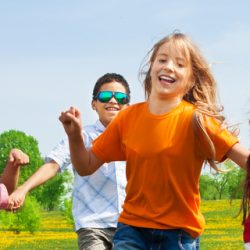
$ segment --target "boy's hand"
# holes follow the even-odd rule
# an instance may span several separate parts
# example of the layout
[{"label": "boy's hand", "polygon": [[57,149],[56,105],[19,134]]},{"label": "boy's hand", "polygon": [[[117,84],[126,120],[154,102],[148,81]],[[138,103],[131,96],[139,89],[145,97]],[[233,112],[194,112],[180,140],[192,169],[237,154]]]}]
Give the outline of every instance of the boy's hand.
[{"label": "boy's hand", "polygon": [[17,188],[9,197],[9,205],[8,209],[12,211],[14,211],[20,208],[23,204],[25,200],[26,194],[21,188]]},{"label": "boy's hand", "polygon": [[59,119],[63,125],[65,131],[69,137],[73,138],[77,137],[76,138],[80,135],[80,137],[82,132],[81,115],[79,109],[78,109],[74,107],[70,107],[70,109],[64,112],[62,112],[59,118]]},{"label": "boy's hand", "polygon": [[12,165],[16,167],[26,165],[29,163],[29,156],[20,150],[18,149],[12,149],[9,154],[8,161],[8,162],[14,164]]}]

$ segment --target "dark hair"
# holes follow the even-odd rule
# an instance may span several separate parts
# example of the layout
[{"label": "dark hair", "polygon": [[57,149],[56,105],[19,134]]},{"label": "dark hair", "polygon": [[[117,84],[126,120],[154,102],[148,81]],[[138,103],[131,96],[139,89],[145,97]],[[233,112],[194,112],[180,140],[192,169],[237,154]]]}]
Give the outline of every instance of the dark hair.
[{"label": "dark hair", "polygon": [[94,87],[93,92],[92,100],[95,100],[97,95],[100,90],[100,89],[104,84],[114,82],[118,82],[122,84],[126,90],[126,92],[130,98],[130,90],[128,82],[125,79],[122,75],[114,73],[106,73],[97,80]]}]

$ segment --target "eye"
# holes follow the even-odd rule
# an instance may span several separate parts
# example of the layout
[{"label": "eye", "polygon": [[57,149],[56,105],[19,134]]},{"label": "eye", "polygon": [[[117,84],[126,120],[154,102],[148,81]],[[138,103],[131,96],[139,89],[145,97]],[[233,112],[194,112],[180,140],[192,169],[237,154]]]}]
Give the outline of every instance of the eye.
[{"label": "eye", "polygon": [[178,65],[177,63],[178,67],[183,68],[185,65],[182,63],[178,63]]},{"label": "eye", "polygon": [[167,60],[162,58],[161,58],[157,60],[159,61],[157,62],[162,63],[166,63]]},{"label": "eye", "polygon": [[181,60],[179,61],[176,62],[176,63],[179,68],[181,68],[185,67],[185,63]]}]

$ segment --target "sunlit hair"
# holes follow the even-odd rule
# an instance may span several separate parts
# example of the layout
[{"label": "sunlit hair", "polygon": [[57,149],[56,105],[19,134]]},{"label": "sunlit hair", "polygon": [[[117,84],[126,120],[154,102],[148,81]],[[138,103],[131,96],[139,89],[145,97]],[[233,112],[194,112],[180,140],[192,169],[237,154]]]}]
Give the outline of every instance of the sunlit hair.
[{"label": "sunlit hair", "polygon": [[199,49],[187,35],[177,32],[175,32],[170,35],[162,39],[154,45],[147,55],[147,62],[142,68],[140,74],[144,79],[143,83],[144,85],[145,97],[149,98],[152,86],[150,74],[151,74],[151,68],[154,61],[161,46],[166,43],[170,43],[170,47],[181,53],[188,64],[191,63],[191,82],[187,83],[186,90],[183,97],[184,100],[195,105],[196,109],[194,123],[196,128],[200,128],[203,132],[208,144],[210,148],[209,152],[206,152],[205,158],[215,170],[219,170],[215,163],[215,149],[211,139],[204,128],[202,116],[204,114],[217,119],[219,123],[223,124],[225,119],[222,113],[223,107],[219,103],[219,99],[217,93],[217,88],[215,80],[211,72],[208,64],[202,55]]}]

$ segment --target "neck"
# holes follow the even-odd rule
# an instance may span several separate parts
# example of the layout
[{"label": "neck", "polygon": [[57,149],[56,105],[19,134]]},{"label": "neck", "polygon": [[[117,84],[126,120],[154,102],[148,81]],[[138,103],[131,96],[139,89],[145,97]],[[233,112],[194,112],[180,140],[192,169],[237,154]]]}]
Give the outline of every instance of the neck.
[{"label": "neck", "polygon": [[149,96],[148,101],[149,112],[156,115],[159,115],[167,113],[179,105],[182,100],[181,98],[175,97],[177,98],[165,99],[156,99],[152,97],[154,96]]}]

